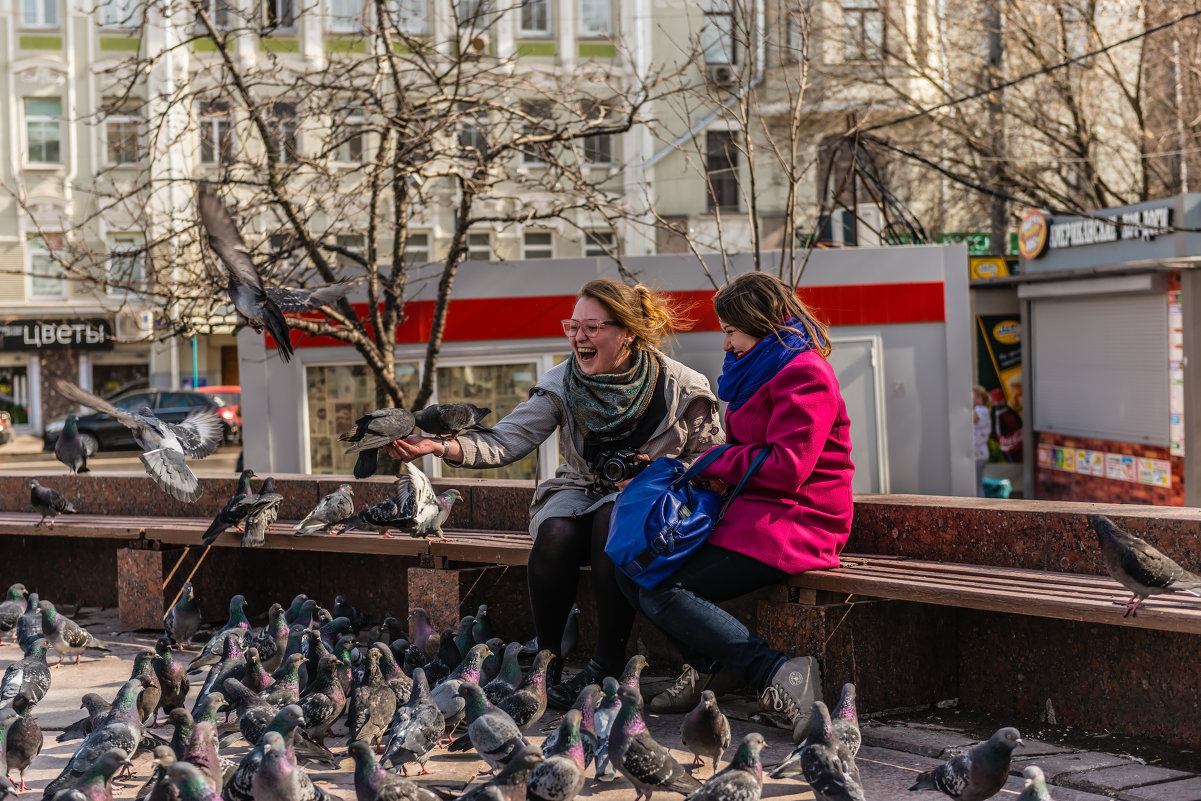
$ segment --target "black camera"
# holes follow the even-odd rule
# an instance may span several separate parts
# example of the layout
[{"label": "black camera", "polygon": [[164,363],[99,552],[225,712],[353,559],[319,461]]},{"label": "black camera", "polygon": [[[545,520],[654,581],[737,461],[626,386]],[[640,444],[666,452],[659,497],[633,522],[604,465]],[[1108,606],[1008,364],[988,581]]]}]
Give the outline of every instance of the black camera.
[{"label": "black camera", "polygon": [[595,458],[592,464],[593,471],[597,478],[597,483],[603,487],[613,488],[619,483],[638,475],[650,462],[638,458],[638,452],[631,450],[618,450],[616,451],[604,451]]}]

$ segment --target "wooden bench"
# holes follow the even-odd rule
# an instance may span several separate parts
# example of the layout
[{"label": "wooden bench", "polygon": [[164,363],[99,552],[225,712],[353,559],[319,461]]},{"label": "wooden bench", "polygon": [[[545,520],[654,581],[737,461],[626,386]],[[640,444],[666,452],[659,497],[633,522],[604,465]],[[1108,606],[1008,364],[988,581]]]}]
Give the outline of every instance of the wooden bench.
[{"label": "wooden bench", "polygon": [[[853,602],[858,599],[887,599],[1128,627],[1201,634],[1201,599],[1181,593],[1153,598],[1129,618],[1115,601],[1125,601],[1130,594],[1110,577],[932,561],[901,557],[843,554],[841,568],[800,574],[787,579],[787,586],[801,590],[800,602]],[[523,566],[528,560],[531,539],[523,532],[447,530],[447,542],[398,536],[390,538],[360,532],[333,536],[293,536],[293,521],[277,521],[268,529],[265,549],[423,557],[424,563],[437,568],[453,564],[473,566]],[[64,515],[56,519],[53,535],[155,542],[170,546],[198,546],[209,521],[196,518],[93,515]],[[51,532],[34,526],[40,514],[0,512],[0,535],[34,536]],[[216,539],[213,547],[239,547],[240,535],[231,531]]]},{"label": "wooden bench", "polygon": [[800,599],[812,603],[819,601],[818,592],[827,594],[821,600],[849,601],[878,598],[1075,621],[1167,631],[1201,634],[1201,598],[1182,593],[1152,597],[1133,615],[1124,618],[1125,610],[1114,601],[1126,602],[1131,593],[1107,575],[1103,576],[929,561],[900,557],[842,554],[842,566],[831,570],[813,571],[790,577],[787,585],[815,593]]}]

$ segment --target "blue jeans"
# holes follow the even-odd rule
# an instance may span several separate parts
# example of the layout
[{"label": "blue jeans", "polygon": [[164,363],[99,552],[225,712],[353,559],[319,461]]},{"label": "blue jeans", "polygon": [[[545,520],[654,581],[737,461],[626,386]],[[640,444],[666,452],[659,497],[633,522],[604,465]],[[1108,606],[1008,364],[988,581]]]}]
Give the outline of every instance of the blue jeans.
[{"label": "blue jeans", "polygon": [[754,634],[740,621],[716,604],[784,580],[784,571],[746,556],[705,542],[676,573],[653,590],[645,589],[617,570],[618,584],[634,606],[675,644],[690,665],[700,672],[713,674],[720,665],[728,668],[761,692],[787,657]]}]

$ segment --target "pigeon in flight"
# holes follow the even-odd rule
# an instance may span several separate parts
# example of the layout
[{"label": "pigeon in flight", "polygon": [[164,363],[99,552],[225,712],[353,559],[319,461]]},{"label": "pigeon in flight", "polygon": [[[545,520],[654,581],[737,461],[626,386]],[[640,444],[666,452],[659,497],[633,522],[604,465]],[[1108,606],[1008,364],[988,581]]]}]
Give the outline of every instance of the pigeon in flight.
[{"label": "pigeon in flight", "polygon": [[66,418],[63,428],[55,444],[54,451],[56,458],[69,468],[71,474],[91,472],[87,466],[87,450],[78,432],[78,416],[70,413]]},{"label": "pigeon in flight", "polygon": [[350,484],[341,484],[338,489],[322,498],[314,509],[302,520],[294,526],[295,536],[319,533],[329,534],[332,526],[354,514],[353,490]]},{"label": "pigeon in flight", "polygon": [[414,430],[415,416],[406,409],[377,409],[355,420],[356,428],[354,432],[343,432],[339,437],[340,441],[353,443],[345,452],[359,454],[353,472],[354,476],[361,479],[374,475],[378,465],[378,450],[396,440],[409,436]]},{"label": "pigeon in flight", "polygon": [[332,304],[344,297],[351,287],[351,282],[340,282],[310,289],[296,288],[266,288],[233,218],[210,186],[202,182],[199,188],[198,203],[201,222],[210,246],[229,272],[228,293],[235,308],[256,332],[269,331],[283,361],[290,361],[293,352],[288,325],[282,312],[302,312]]},{"label": "pigeon in flight", "polygon": [[429,406],[414,414],[416,426],[428,434],[439,437],[454,437],[468,430],[481,431],[491,430],[478,424],[491,413],[491,409],[482,408],[466,403],[458,404],[437,404]]},{"label": "pigeon in flight", "polygon": [[140,457],[148,475],[167,493],[178,500],[191,503],[198,499],[202,493],[199,482],[185,462],[185,456],[201,460],[214,452],[224,437],[224,427],[220,417],[210,409],[198,409],[189,414],[182,422],[175,424],[161,420],[146,406],[133,413],[122,410],[69,382],[59,378],[54,380],[55,389],[67,399],[111,416],[133,431],[134,439],[144,451]]},{"label": "pigeon in flight", "polygon": [[63,513],[72,514],[76,513],[75,507],[58,492],[48,487],[44,487],[35,479],[31,479],[30,484],[30,501],[35,510],[42,514],[42,518],[34,527],[40,527],[49,516],[50,522],[46,524],[49,529],[53,529],[54,520],[58,515]]},{"label": "pigeon in flight", "polygon": [[1201,597],[1201,577],[1190,572],[1142,539],[1120,529],[1104,516],[1090,514],[1089,519],[1098,538],[1105,567],[1113,578],[1133,593],[1130,600],[1113,602],[1128,608],[1124,616],[1136,615],[1136,611],[1149,596],[1183,591]]}]

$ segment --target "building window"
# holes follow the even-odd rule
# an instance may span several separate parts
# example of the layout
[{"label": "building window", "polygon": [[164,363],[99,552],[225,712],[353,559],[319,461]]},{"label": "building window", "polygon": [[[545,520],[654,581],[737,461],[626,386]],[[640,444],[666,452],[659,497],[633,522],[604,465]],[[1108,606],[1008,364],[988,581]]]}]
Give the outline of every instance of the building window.
[{"label": "building window", "polygon": [[844,43],[844,58],[848,61],[880,61],[884,56],[885,36],[884,17],[881,5],[877,0],[841,0],[846,36]]},{"label": "building window", "polygon": [[706,177],[709,189],[708,204],[709,211],[737,211],[739,206],[738,195],[738,153],[734,133],[727,131],[710,131],[706,137]]},{"label": "building window", "polygon": [[491,261],[493,254],[492,249],[491,232],[468,232],[466,243],[466,259],[476,261]]},{"label": "building window", "polygon": [[269,251],[268,260],[263,271],[268,275],[280,280],[290,277],[294,272],[302,255],[299,244],[294,236],[289,233],[278,232],[268,235],[268,245]]},{"label": "building window", "polygon": [[204,31],[204,26],[200,18],[201,11],[206,15],[215,29],[219,31],[231,31],[233,20],[233,8],[230,0],[201,0],[197,18],[197,27]]},{"label": "building window", "polygon": [[107,234],[108,262],[106,289],[109,295],[119,295],[144,290],[146,279],[146,252],[143,234],[135,232],[124,232]]},{"label": "building window", "polygon": [[614,135],[609,133],[601,133],[588,136],[583,139],[585,161],[594,166],[607,166],[613,164],[613,147]]},{"label": "building window", "polygon": [[356,33],[362,31],[364,26],[364,5],[363,0],[329,0],[328,30],[335,33]]},{"label": "building window", "polygon": [[[529,397],[529,393],[537,381],[538,365],[534,363],[474,365],[438,367],[436,373],[437,399],[439,403],[469,402],[492,410],[492,415],[483,424],[490,425],[501,419]],[[445,462],[441,466],[443,477],[518,479],[533,479],[537,477],[537,449],[530,454],[506,467],[485,470],[451,467]]]},{"label": "building window", "polygon": [[[309,441],[310,472],[321,474],[351,474],[358,454],[345,454],[345,444],[337,439],[341,433],[353,430],[355,419],[377,408],[374,377],[366,366],[358,364],[327,366],[308,365],[305,369],[307,404],[307,425]],[[397,381],[406,399],[413,398],[419,387],[417,363],[400,362],[396,365]],[[386,473],[388,457],[381,452],[381,475]]]},{"label": "building window", "polygon": [[53,28],[59,25],[58,9],[58,0],[22,0],[22,26],[29,28]]},{"label": "building window", "polygon": [[106,163],[110,165],[126,165],[137,164],[141,159],[141,120],[132,113],[114,113],[105,118],[105,143]]},{"label": "building window", "polygon": [[805,62],[809,60],[810,39],[812,20],[807,10],[803,9],[786,10],[785,31],[782,59],[785,63]]},{"label": "building window", "polygon": [[359,233],[336,234],[335,242],[338,247],[351,255],[341,252],[336,254],[335,261],[339,266],[359,269],[363,269],[363,258],[366,252],[366,235]]},{"label": "building window", "polygon": [[584,38],[601,37],[608,37],[612,32],[611,0],[579,0],[578,12],[579,36]]},{"label": "building window", "polygon": [[294,103],[282,101],[275,101],[271,107],[271,125],[273,129],[274,143],[277,149],[280,162],[285,163],[296,163],[299,159],[299,114]]},{"label": "building window", "polygon": [[205,164],[220,165],[232,164],[234,147],[233,130],[229,103],[223,100],[215,100],[202,103],[200,118],[201,162]]},{"label": "building window", "polygon": [[455,7],[458,17],[459,27],[480,30],[487,27],[488,0],[457,0]]},{"label": "building window", "polygon": [[734,0],[707,0],[701,39],[706,64],[734,64],[736,54],[734,32]]},{"label": "building window", "polygon": [[405,240],[405,261],[409,264],[424,264],[431,262],[430,236],[429,232],[410,232]]},{"label": "building window", "polygon": [[365,118],[362,112],[358,110],[348,110],[342,115],[340,124],[335,127],[334,134],[338,142],[335,152],[335,160],[344,163],[362,163],[364,159],[364,128]]},{"label": "building window", "polygon": [[61,141],[62,133],[62,102],[60,98],[24,98],[24,110],[26,123],[27,161],[33,164],[61,164],[63,160]]},{"label": "building window", "polygon": [[132,28],[140,26],[142,20],[141,13],[141,5],[135,0],[103,0],[100,6],[100,25],[107,27]]},{"label": "building window", "polygon": [[549,36],[551,33],[549,0],[522,0],[520,10],[519,35],[524,36],[534,36],[538,37]]},{"label": "building window", "polygon": [[585,232],[584,249],[584,256],[592,258],[603,258],[617,255],[616,238],[615,233],[611,230],[590,230]]},{"label": "building window", "polygon": [[287,31],[294,30],[296,25],[296,16],[294,0],[264,0],[264,25],[269,28]]},{"label": "building window", "polygon": [[459,118],[458,145],[465,150],[474,151],[479,158],[487,151],[487,139],[489,130],[487,110],[483,109],[465,109]]},{"label": "building window", "polygon": [[426,0],[396,0],[394,11],[397,29],[401,32],[408,35],[425,35],[428,31],[428,12]]},{"label": "building window", "polygon": [[523,233],[523,259],[548,259],[554,257],[554,243],[553,232],[544,230],[528,230]]},{"label": "building window", "polygon": [[[536,101],[522,104],[522,112],[530,118],[522,123],[521,134],[534,136],[543,135],[549,132],[548,123],[552,122],[552,107],[549,101]],[[528,144],[522,148],[521,163],[528,165],[537,165],[544,164],[549,160],[550,150],[549,143],[542,142]]]},{"label": "building window", "polygon": [[29,260],[30,294],[32,299],[64,299],[66,295],[66,280],[62,266],[55,258],[54,251],[60,249],[62,244],[62,234],[48,234],[44,236],[30,236],[27,241],[27,251]]}]

